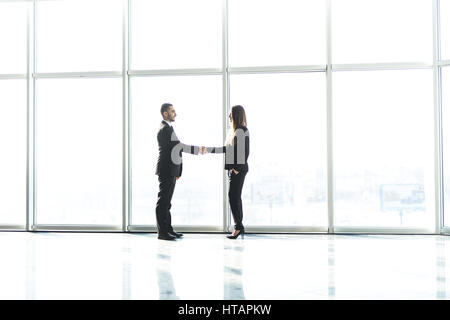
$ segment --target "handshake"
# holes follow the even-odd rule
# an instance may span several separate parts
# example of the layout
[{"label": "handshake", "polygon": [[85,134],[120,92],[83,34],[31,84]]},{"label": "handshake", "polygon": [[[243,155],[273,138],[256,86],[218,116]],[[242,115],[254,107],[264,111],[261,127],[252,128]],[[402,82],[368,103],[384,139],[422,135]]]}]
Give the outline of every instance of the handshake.
[{"label": "handshake", "polygon": [[207,153],[208,153],[207,148],[205,146],[201,146],[199,152],[202,156],[203,155]]}]

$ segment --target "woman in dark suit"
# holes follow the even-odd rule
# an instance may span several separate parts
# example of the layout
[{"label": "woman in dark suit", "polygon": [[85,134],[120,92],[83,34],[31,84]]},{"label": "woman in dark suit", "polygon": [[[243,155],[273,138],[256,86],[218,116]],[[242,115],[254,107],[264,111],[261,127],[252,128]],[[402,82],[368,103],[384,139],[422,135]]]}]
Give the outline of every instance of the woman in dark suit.
[{"label": "woman in dark suit", "polygon": [[216,148],[206,148],[206,152],[211,153],[225,153],[225,168],[228,172],[229,182],[229,202],[235,226],[233,233],[226,238],[235,239],[239,236],[244,237],[244,227],[242,223],[243,215],[242,201],[241,196],[245,178],[248,171],[249,141],[249,132],[247,126],[246,114],[244,108],[240,104],[232,107],[229,115],[229,119],[231,126],[224,146]]}]

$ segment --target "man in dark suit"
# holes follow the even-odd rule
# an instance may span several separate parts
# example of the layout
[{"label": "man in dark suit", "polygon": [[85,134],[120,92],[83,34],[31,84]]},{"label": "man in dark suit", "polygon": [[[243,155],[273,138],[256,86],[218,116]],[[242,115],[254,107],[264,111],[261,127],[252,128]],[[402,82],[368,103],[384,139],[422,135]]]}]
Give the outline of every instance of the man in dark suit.
[{"label": "man in dark suit", "polygon": [[199,146],[194,146],[186,145],[180,142],[176,135],[172,126],[172,122],[174,122],[177,115],[172,104],[164,103],[161,107],[161,113],[163,120],[157,135],[159,150],[159,154],[156,171],[159,182],[159,188],[158,199],[156,207],[156,216],[158,232],[158,239],[167,240],[174,240],[183,236],[183,234],[175,232],[171,224],[171,215],[170,211],[171,205],[171,200],[174,192],[176,181],[181,177],[182,171],[182,152],[185,152],[197,155],[199,152]]}]

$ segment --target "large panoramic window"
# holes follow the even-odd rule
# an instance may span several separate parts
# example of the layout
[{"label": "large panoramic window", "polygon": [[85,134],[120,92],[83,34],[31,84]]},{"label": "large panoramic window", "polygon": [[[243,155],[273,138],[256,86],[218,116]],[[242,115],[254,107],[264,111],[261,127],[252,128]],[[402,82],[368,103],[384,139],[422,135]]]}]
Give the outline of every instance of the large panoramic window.
[{"label": "large panoramic window", "polygon": [[450,166],[448,165],[450,157],[450,66],[442,68],[442,115],[443,137],[443,165],[444,203],[444,226],[449,227],[450,225]]},{"label": "large panoramic window", "polygon": [[325,89],[326,81],[324,73],[310,73],[307,74],[257,75],[233,75],[230,80],[231,96],[231,105],[241,104],[246,110],[250,137],[249,173],[247,175],[243,191],[243,206],[246,225],[281,226],[327,226],[326,171],[326,102]]},{"label": "large panoramic window", "polygon": [[230,65],[234,67],[249,66],[259,66],[324,64],[326,60],[326,19],[325,1],[321,0],[229,0],[229,51]]},{"label": "large panoramic window", "polygon": [[368,0],[338,0],[332,2],[332,35],[333,63],[369,63],[392,62],[432,62],[432,52],[433,47],[432,38],[433,27],[432,20],[432,1],[414,0],[380,0],[376,1]]},{"label": "large panoramic window", "polygon": [[[222,119],[222,80],[220,76],[180,76],[178,77],[162,77],[134,78],[131,83],[132,111],[132,225],[152,225],[156,223],[155,210],[159,188],[158,178],[155,174],[158,155],[157,135],[162,119],[160,108],[163,103],[172,103],[177,114],[173,127],[180,141],[186,144],[202,146],[223,146]],[[222,157],[215,155],[194,155],[183,153],[183,169],[181,178],[177,181],[171,207],[172,225],[198,225],[221,226],[223,219],[223,179],[223,170]]]},{"label": "large panoramic window", "polygon": [[26,73],[27,41],[27,2],[10,2],[0,2],[0,41],[1,45],[0,56],[0,74]]},{"label": "large panoramic window", "polygon": [[27,69],[27,16],[28,2],[0,2],[0,41],[1,45],[0,56],[0,148],[2,156],[0,158],[0,225],[25,225],[26,209],[26,160],[27,142],[26,138],[27,130],[27,86],[25,80],[8,78],[8,74],[25,74]]},{"label": "large panoramic window", "polygon": [[122,90],[120,79],[38,79],[37,84],[37,133],[37,224],[89,224],[120,225],[122,220],[122,106],[121,102]]},{"label": "large panoramic window", "polygon": [[434,227],[434,191],[433,140],[433,83],[431,70],[408,70],[400,71],[338,72],[333,75],[335,202],[335,226],[407,227],[430,228]]},{"label": "large panoramic window", "polygon": [[37,72],[109,71],[122,69],[122,1],[117,0],[37,0],[36,34],[37,40]]},{"label": "large panoramic window", "polygon": [[[450,0],[193,0],[0,0],[0,149],[0,228],[58,225],[60,229],[82,229],[88,226],[117,230],[125,220],[136,230],[153,230],[156,224],[155,211],[159,186],[155,172],[158,153],[156,136],[161,122],[160,105],[166,102],[172,103],[178,114],[174,127],[182,142],[202,146],[221,146],[228,126],[227,108],[240,103],[246,109],[251,139],[249,170],[243,190],[244,224],[258,231],[323,230],[336,226],[337,230],[434,230],[436,217],[435,191],[444,193],[444,226],[449,227],[450,174],[445,161],[450,157],[450,65]],[[173,225],[191,230],[217,231],[226,228],[227,182],[224,178],[223,155],[196,156],[184,154],[182,178],[177,183],[171,207]],[[442,132],[443,160],[442,185],[436,190],[436,141],[435,94],[442,91]],[[440,49],[438,67],[443,81],[433,81],[433,53]]]},{"label": "large panoramic window", "polygon": [[450,60],[450,0],[440,0],[440,15],[441,37],[441,58],[444,60]]},{"label": "large panoramic window", "polygon": [[218,68],[222,66],[222,0],[159,0],[155,1],[139,0],[132,0],[131,5],[131,29],[132,33],[131,42],[131,69],[135,70],[140,69],[148,70],[153,69],[207,68]]},{"label": "large panoramic window", "polygon": [[0,224],[19,225],[25,225],[26,209],[26,148],[27,144],[26,137],[27,130],[26,129],[27,120],[26,115],[26,84],[25,80],[0,80],[0,148],[2,155],[0,159]]}]

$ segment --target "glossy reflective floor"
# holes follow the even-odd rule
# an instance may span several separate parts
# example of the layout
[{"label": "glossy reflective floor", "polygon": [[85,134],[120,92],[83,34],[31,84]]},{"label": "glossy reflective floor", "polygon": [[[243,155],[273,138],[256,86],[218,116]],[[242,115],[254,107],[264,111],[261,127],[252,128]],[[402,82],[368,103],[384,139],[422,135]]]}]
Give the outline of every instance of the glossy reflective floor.
[{"label": "glossy reflective floor", "polygon": [[276,299],[450,299],[450,236],[376,235],[246,235],[244,240],[228,240],[221,234],[186,234],[184,239],[173,242],[158,240],[154,234],[47,233],[0,232],[0,299]]}]

